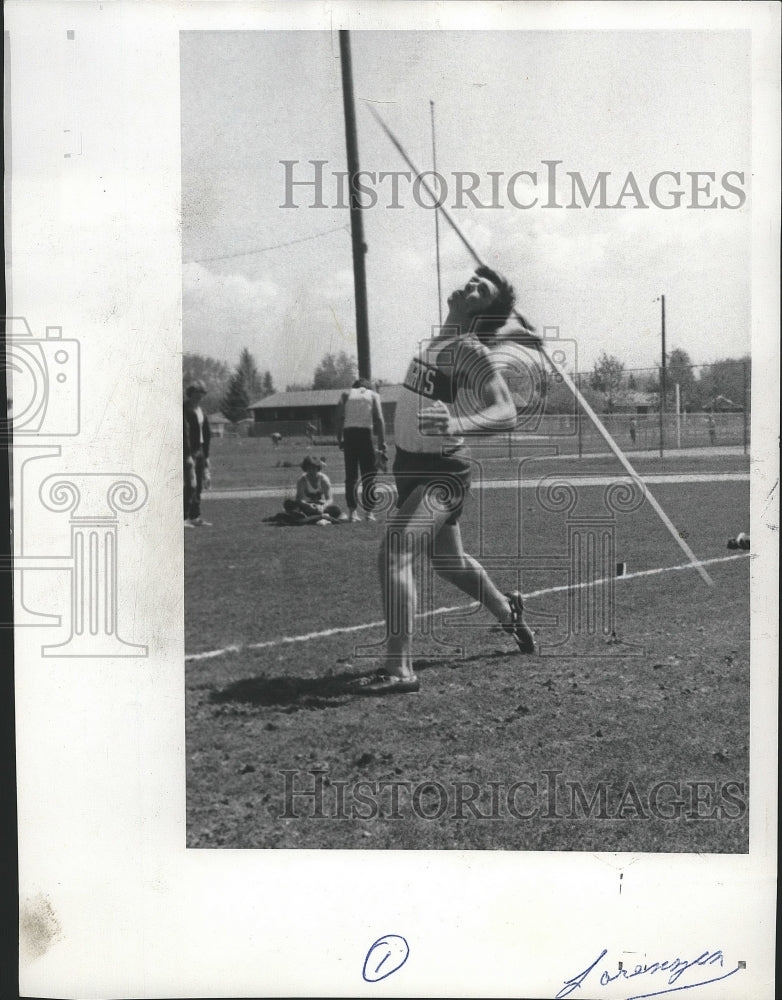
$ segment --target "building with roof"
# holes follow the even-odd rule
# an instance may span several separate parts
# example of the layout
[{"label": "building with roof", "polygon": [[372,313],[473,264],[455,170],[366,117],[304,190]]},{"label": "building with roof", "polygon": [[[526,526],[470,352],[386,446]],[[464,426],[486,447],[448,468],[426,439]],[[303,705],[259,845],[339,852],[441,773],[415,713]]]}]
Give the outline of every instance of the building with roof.
[{"label": "building with roof", "polygon": [[[314,426],[318,437],[333,437],[336,433],[336,418],[341,397],[347,390],[341,389],[313,390],[275,393],[251,404],[248,408],[254,419],[252,430],[253,436],[267,436],[276,432],[288,436],[305,436],[308,423]],[[382,385],[379,392],[387,433],[392,434],[396,405],[403,389],[402,385]]]},{"label": "building with roof", "polygon": [[248,436],[248,427],[255,422],[250,418],[245,418],[236,422],[229,421],[220,411],[216,412],[208,415],[211,430],[214,437],[222,438],[226,435],[231,435]]},{"label": "building with roof", "polygon": [[208,419],[212,434],[215,437],[221,438],[224,436],[227,426],[231,424],[224,415],[219,411],[208,415]]}]

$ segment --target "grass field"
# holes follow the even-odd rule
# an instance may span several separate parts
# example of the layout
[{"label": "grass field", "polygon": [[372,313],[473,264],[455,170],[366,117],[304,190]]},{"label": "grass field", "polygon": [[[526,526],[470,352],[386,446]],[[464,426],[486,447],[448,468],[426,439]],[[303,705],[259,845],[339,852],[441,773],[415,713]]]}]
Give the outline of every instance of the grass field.
[{"label": "grass field", "polygon": [[[484,561],[502,588],[521,585],[541,646],[540,655],[521,657],[483,614],[465,610],[427,615],[416,647],[421,693],[382,699],[362,698],[349,691],[346,680],[373,670],[384,633],[375,564],[382,523],[279,529],[262,520],[281,506],[278,498],[208,499],[203,508],[213,528],[186,531],[186,695],[188,796],[188,847],[426,848],[715,852],[745,852],[748,847],[749,639],[749,558],[726,551],[726,538],[748,528],[749,482],[667,482],[652,491],[700,559],[707,561],[715,586],[709,589],[693,569],[673,569],[686,561],[647,503],[631,513],[611,514],[603,504],[604,486],[577,485],[578,505],[571,513],[544,510],[534,489],[497,488],[474,491],[462,522],[466,547]],[[275,465],[301,455],[252,440],[215,442],[215,489],[273,486],[283,491],[298,470]],[[596,587],[568,591],[568,517],[610,532],[628,575]],[[740,455],[647,461],[644,472],[747,471],[748,459]],[[536,463],[535,475],[616,471],[608,459]],[[466,597],[440,583],[424,609],[467,608]],[[513,475],[519,461],[494,457],[483,463],[488,480]],[[607,613],[608,631],[588,632],[590,608]],[[343,481],[336,449],[327,466],[336,485]]]},{"label": "grass field", "polygon": [[[343,479],[342,455],[335,444],[322,444],[311,448],[305,439],[285,440],[277,451],[266,438],[227,437],[212,442],[212,457],[214,488],[220,490],[251,488],[287,488],[294,492],[296,479],[301,473],[299,466],[305,454],[312,453],[326,460],[326,470],[336,486],[341,486]],[[580,460],[571,455],[536,457],[554,449],[544,441],[535,441],[526,445],[523,452],[517,444],[510,455],[507,447],[492,443],[486,463],[488,477],[499,478],[513,474],[518,465],[520,454],[524,455],[525,476],[539,476],[562,470],[571,475],[604,473],[613,474],[619,472],[619,464],[613,456],[599,453],[586,455]],[[716,454],[705,448],[698,452],[687,451],[683,456],[673,450],[667,451],[663,460],[656,451],[634,453],[633,464],[641,471],[650,473],[705,472],[745,472],[749,470],[749,459],[737,448],[728,453]]]}]

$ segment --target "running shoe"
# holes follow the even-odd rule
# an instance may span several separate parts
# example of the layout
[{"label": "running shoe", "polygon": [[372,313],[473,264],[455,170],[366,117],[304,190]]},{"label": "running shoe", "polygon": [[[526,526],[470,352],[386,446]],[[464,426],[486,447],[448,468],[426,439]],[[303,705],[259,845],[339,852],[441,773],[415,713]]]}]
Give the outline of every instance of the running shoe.
[{"label": "running shoe", "polygon": [[354,693],[363,695],[380,696],[391,694],[417,693],[420,689],[420,683],[418,677],[413,674],[404,677],[388,674],[378,673],[369,677],[362,677],[351,686]]},{"label": "running shoe", "polygon": [[505,594],[510,607],[512,618],[510,623],[501,624],[502,630],[513,637],[520,652],[524,654],[530,654],[535,652],[535,643],[533,633],[523,620],[523,613],[524,609],[522,595],[517,591]]}]

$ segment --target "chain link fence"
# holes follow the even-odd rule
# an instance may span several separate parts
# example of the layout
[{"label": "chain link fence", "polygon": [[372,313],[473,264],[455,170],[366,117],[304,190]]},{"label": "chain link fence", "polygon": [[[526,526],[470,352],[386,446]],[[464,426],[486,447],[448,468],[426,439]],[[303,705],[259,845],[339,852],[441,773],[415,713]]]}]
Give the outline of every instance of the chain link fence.
[{"label": "chain link fence", "polygon": [[[748,358],[737,361],[722,361],[709,365],[675,365],[666,372],[665,404],[661,412],[660,368],[624,369],[611,381],[596,379],[594,371],[578,373],[573,377],[583,395],[623,451],[674,452],[683,448],[738,447],[749,453],[751,405],[750,387],[751,365]],[[518,443],[555,444],[562,454],[608,454],[611,450],[590,419],[577,406],[572,393],[554,373],[537,372],[544,389],[537,394],[518,394],[519,420],[514,437]],[[247,435],[266,439],[275,431],[287,439],[299,439],[308,443],[307,424],[317,426],[316,444],[336,443],[333,428],[336,411],[313,410],[306,421],[298,404],[286,408],[282,400],[277,404],[279,419],[248,424]],[[387,440],[393,444],[396,401],[386,400],[383,404]]]},{"label": "chain link fence", "polygon": [[[750,448],[751,406],[751,364],[748,358],[737,361],[722,361],[707,365],[677,365],[666,372],[663,408],[660,368],[626,369],[610,378],[594,371],[577,373],[574,379],[585,398],[619,446],[626,451],[674,451],[686,448],[741,447],[746,454]],[[570,392],[552,375],[547,378],[547,389],[541,417],[526,435],[522,430],[521,437],[555,439],[561,452],[583,454],[608,453],[610,449],[590,419],[578,409]]]}]

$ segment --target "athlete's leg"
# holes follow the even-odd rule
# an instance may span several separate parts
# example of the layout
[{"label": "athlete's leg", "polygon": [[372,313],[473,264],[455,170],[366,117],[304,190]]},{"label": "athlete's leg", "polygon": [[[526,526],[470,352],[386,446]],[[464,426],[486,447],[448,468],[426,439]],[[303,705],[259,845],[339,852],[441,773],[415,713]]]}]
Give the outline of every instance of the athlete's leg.
[{"label": "athlete's leg", "polygon": [[201,513],[200,507],[201,497],[205,475],[205,461],[203,455],[195,455],[195,462],[196,483],[195,488],[191,490],[189,498],[189,508],[188,519],[195,520],[199,518]]},{"label": "athlete's leg", "polygon": [[190,505],[191,495],[194,490],[194,486],[191,483],[191,474],[194,474],[194,470],[185,464],[184,467],[184,481],[183,485],[184,489],[184,520],[188,520],[190,515]]},{"label": "athlete's leg", "polygon": [[375,482],[377,470],[376,458],[373,444],[371,431],[367,431],[361,438],[359,447],[358,458],[361,475],[361,505],[367,513],[371,514],[376,506],[375,499]]},{"label": "athlete's leg", "polygon": [[378,560],[387,631],[385,660],[382,673],[410,678],[413,674],[412,647],[416,604],[415,570],[417,561],[431,552],[432,542],[448,517],[449,511],[434,512],[423,501],[424,487],[419,485],[406,499],[401,508],[390,515],[386,525],[385,537],[381,543]]},{"label": "athlete's leg", "polygon": [[508,624],[511,620],[511,610],[506,596],[498,589],[479,562],[463,550],[459,523],[443,525],[436,538],[433,566],[438,575],[472,598],[482,603],[498,621]]},{"label": "athlete's leg", "polygon": [[355,511],[357,507],[356,488],[359,470],[359,459],[353,429],[347,428],[343,436],[343,449],[345,469],[345,482],[346,504],[349,513]]}]

